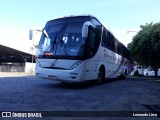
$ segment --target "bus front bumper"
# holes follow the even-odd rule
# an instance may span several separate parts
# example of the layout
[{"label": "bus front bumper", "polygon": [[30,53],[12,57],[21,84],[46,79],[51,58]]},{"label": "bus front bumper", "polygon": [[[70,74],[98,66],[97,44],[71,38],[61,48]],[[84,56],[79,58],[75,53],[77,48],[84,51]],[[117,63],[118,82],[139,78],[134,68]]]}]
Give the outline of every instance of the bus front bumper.
[{"label": "bus front bumper", "polygon": [[60,81],[65,82],[71,83],[76,82],[80,82],[84,81],[84,70],[80,69],[82,70],[75,69],[77,70],[68,70],[52,69],[48,69],[39,67],[36,71],[36,76],[39,77],[48,79]]}]

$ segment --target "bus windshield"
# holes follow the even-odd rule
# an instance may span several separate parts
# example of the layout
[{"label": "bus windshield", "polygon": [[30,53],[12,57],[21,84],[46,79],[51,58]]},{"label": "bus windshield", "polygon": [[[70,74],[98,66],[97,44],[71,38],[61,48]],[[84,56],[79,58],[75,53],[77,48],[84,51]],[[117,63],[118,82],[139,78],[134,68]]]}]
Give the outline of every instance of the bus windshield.
[{"label": "bus windshield", "polygon": [[47,22],[47,23],[44,29],[47,32],[48,36],[45,35],[47,34],[42,33],[42,34],[38,49],[38,57],[49,58],[68,58],[75,57],[73,58],[79,57],[83,57],[84,55],[85,38],[82,38],[82,30],[83,24],[87,21],[89,21],[89,17],[70,17],[66,18],[63,18],[54,20]]}]

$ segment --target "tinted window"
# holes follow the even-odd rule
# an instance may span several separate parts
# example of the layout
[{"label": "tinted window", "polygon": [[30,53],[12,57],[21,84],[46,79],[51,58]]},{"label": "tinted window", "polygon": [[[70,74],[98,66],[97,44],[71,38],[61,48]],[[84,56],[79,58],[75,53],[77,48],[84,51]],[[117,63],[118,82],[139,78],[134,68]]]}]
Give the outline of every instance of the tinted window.
[{"label": "tinted window", "polygon": [[111,36],[111,34],[108,30],[107,32],[106,36],[107,34],[106,45],[109,49],[110,48]]},{"label": "tinted window", "polygon": [[122,54],[121,51],[121,43],[118,43],[118,54],[121,55]]},{"label": "tinted window", "polygon": [[82,37],[82,29],[84,22],[89,20],[89,17],[68,17],[70,18],[65,18],[53,20],[48,22],[47,23],[45,27],[46,32],[48,33],[49,38],[49,40],[43,32],[42,34],[38,51],[38,55],[43,57],[47,56],[49,58],[54,57],[58,58],[58,56],[62,56],[66,58],[69,58],[70,56],[79,57],[83,57],[85,43],[85,39],[83,38]]},{"label": "tinted window", "polygon": [[102,40],[102,44],[105,48],[106,46],[106,39],[107,39],[106,35],[106,31],[107,30],[103,29],[103,33]]},{"label": "tinted window", "polygon": [[94,18],[92,18],[92,23],[97,26],[97,25],[101,25],[101,23],[97,20]]},{"label": "tinted window", "polygon": [[110,46],[110,33],[107,32],[105,28],[103,30],[102,43],[103,46],[109,48]]},{"label": "tinted window", "polygon": [[92,22],[95,26],[95,29],[98,34],[98,36],[99,38],[97,39],[101,39],[102,27],[101,23],[96,19],[94,18],[92,18]]},{"label": "tinted window", "polygon": [[130,53],[128,49],[123,45],[122,46],[122,56],[124,56],[126,58],[130,59]]},{"label": "tinted window", "polygon": [[115,51],[115,40],[113,35],[111,33],[110,36],[111,34],[110,39],[110,49],[114,51]]},{"label": "tinted window", "polygon": [[117,40],[115,40],[115,52],[118,53],[118,48],[119,44]]},{"label": "tinted window", "polygon": [[94,31],[90,28],[89,30],[89,34],[88,38],[89,42],[88,53],[88,57],[90,58],[94,56],[98,49],[98,45],[99,46],[96,32]]}]

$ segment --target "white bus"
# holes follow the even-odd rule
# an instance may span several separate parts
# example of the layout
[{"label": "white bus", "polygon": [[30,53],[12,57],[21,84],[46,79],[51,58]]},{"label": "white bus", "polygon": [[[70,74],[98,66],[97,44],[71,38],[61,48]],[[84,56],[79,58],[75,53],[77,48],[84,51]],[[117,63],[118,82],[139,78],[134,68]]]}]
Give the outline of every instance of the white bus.
[{"label": "white bus", "polygon": [[[100,23],[98,19],[90,15],[82,15],[80,16],[71,16],[60,18],[55,19],[47,22],[42,32],[41,38],[39,43],[37,56],[35,72],[38,77],[46,78],[68,83],[75,82],[80,82],[90,80],[96,80],[99,84],[106,78],[115,78],[119,77],[124,76],[128,73],[129,67],[129,62],[130,54],[127,48],[113,36],[113,34],[109,31]],[[32,37],[32,34],[29,35]]]}]

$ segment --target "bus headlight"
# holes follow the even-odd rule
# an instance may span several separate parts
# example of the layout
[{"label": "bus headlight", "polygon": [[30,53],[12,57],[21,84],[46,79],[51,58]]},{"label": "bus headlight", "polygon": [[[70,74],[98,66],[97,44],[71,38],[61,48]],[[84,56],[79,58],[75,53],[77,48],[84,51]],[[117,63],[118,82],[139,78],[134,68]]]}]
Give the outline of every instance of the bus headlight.
[{"label": "bus headlight", "polygon": [[76,63],[72,65],[70,69],[75,69],[84,61],[80,61],[76,62]]}]

